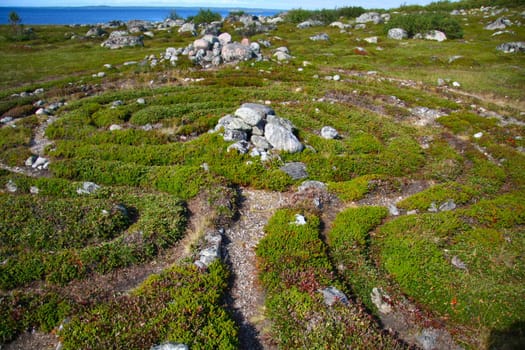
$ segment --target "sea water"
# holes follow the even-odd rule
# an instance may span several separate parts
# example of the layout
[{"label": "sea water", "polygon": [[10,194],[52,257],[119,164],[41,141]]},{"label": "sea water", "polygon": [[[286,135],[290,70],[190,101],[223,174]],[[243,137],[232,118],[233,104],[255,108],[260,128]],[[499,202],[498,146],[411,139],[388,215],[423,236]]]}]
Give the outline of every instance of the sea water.
[{"label": "sea water", "polygon": [[[186,18],[197,14],[200,9],[199,7],[120,7],[95,6],[91,7],[0,7],[0,24],[8,24],[9,13],[15,11],[21,19],[22,24],[29,25],[37,25],[52,24],[56,25],[91,24],[106,23],[114,20],[127,21],[135,19],[151,21],[162,21],[170,16],[171,12],[174,11],[182,18]],[[243,11],[246,13],[258,16],[271,16],[283,12],[283,10],[273,9],[251,9],[230,7],[232,8],[209,8],[211,11],[216,12],[225,18],[230,12],[237,11]]]}]

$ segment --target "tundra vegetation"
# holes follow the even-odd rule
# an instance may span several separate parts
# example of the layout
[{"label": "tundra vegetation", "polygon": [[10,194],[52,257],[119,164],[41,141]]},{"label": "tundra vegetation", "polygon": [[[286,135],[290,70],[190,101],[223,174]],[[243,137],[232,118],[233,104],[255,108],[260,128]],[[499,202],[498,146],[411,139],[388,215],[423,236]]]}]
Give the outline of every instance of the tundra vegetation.
[{"label": "tundra vegetation", "polygon": [[[237,43],[249,32],[251,42],[260,42],[263,59],[237,62],[203,70],[182,54],[176,62],[150,63],[169,47],[186,47],[197,38],[187,31],[159,30],[144,38],[144,46],[111,50],[100,46],[105,37],[85,37],[87,28],[75,26],[37,26],[24,31],[16,14],[10,16],[10,25],[0,26],[0,167],[0,344],[8,344],[27,331],[54,334],[65,349],[148,348],[165,342],[184,343],[192,349],[238,349],[240,325],[229,306],[232,271],[227,261],[217,260],[204,269],[193,264],[208,229],[226,228],[235,221],[244,188],[293,194],[305,179],[323,182],[336,207],[321,208],[304,199],[275,212],[265,227],[265,235],[255,249],[260,287],[265,292],[264,313],[268,326],[261,332],[276,348],[324,348],[397,349],[419,344],[385,329],[385,315],[371,296],[373,289],[385,292],[393,309],[411,308],[416,316],[411,328],[441,330],[450,334],[453,343],[467,349],[516,349],[525,347],[525,65],[523,49],[509,54],[496,49],[501,43],[525,41],[525,8],[519,0],[440,2],[424,6],[403,6],[394,10],[375,10],[379,15],[391,14],[390,21],[355,28],[355,18],[368,11],[355,7],[310,11],[296,8],[281,16],[283,20],[267,30],[238,30],[241,22],[223,21],[220,31],[230,33]],[[298,139],[306,146],[301,153],[273,152],[268,160],[230,150],[220,131],[213,131],[220,119],[248,102],[271,105],[277,115],[292,121]],[[304,163],[308,177],[297,181],[280,169],[285,163]],[[334,286],[349,298],[327,306],[320,290]],[[203,8],[193,19],[198,28],[222,18]],[[411,38],[429,30],[440,30],[448,36],[443,42]],[[125,273],[138,275],[124,287],[100,284]],[[500,34],[483,27],[502,16],[510,23]],[[38,154],[50,160],[41,171],[25,164]],[[387,36],[390,28],[404,28],[409,38],[396,40]],[[274,55],[277,47],[288,47],[292,58],[278,61]],[[334,127],[340,136],[331,140],[321,136],[323,126]],[[189,207],[197,202],[207,210],[200,221]],[[80,190],[87,181],[101,186],[90,194]],[[316,25],[296,28],[303,21],[319,21]],[[309,40],[324,32],[330,40]],[[202,227],[189,227],[191,221],[203,222]],[[56,103],[52,112],[39,109]],[[295,223],[298,213],[306,224]]]}]

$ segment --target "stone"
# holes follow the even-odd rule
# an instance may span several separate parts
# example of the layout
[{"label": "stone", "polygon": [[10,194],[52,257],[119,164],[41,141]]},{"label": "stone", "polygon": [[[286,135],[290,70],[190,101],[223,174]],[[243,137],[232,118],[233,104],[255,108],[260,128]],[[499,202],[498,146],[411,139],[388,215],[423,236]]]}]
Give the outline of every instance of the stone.
[{"label": "stone", "polygon": [[333,80],[336,81],[340,81],[341,78],[340,75],[337,74],[333,76]]},{"label": "stone", "polygon": [[336,129],[332,127],[328,126],[324,126],[321,130],[321,137],[325,139],[334,139],[339,138],[339,135]]},{"label": "stone", "polygon": [[366,24],[362,23],[358,23],[360,24],[356,24],[354,28],[357,30],[366,29]]},{"label": "stone", "polygon": [[35,115],[47,115],[48,113],[46,109],[44,108],[39,108],[35,113]]},{"label": "stone", "polygon": [[372,36],[374,37],[369,37],[364,39],[364,41],[368,42],[369,43],[376,44],[378,41],[378,37],[376,36]]},{"label": "stone", "polygon": [[451,264],[457,268],[459,269],[466,270],[467,270],[467,267],[465,263],[456,256],[453,256],[452,260],[451,258]]},{"label": "stone", "polygon": [[507,26],[511,24],[510,20],[507,19],[503,17],[501,17],[490,23],[484,27],[484,29],[489,30],[502,30],[506,28]]},{"label": "stone", "polygon": [[254,126],[260,123],[266,115],[263,110],[259,108],[243,107],[242,106],[236,110],[234,114],[235,114],[235,116],[241,119],[246,123],[249,125]]},{"label": "stone", "polygon": [[224,129],[235,130],[249,131],[253,128],[252,127],[239,118],[236,118],[230,115],[226,115],[220,119],[219,120],[217,125],[215,129],[217,132],[222,126]]},{"label": "stone", "polygon": [[13,193],[17,192],[18,188],[16,184],[11,180],[10,180],[6,183],[5,187],[8,192]]},{"label": "stone", "polygon": [[322,293],[324,300],[325,305],[328,306],[332,306],[337,303],[341,303],[345,305],[350,305],[349,300],[345,294],[341,291],[335,287],[331,286],[326,288],[319,290],[320,293]]},{"label": "stone", "polygon": [[224,133],[223,138],[225,141],[239,141],[243,140],[246,141],[248,136],[246,132],[239,130],[234,130],[226,129]]},{"label": "stone", "polygon": [[279,61],[287,61],[292,59],[292,56],[286,53],[281,51],[276,51],[273,56]]},{"label": "stone", "polygon": [[275,111],[270,106],[261,104],[253,103],[243,103],[241,106],[241,107],[246,108],[248,108],[259,111],[265,115],[275,115]]},{"label": "stone", "polygon": [[99,26],[97,26],[89,29],[85,36],[88,37],[100,37],[107,33],[104,29]]},{"label": "stone", "polygon": [[110,124],[109,131],[115,131],[124,129],[121,127],[123,126],[121,126],[117,124],[112,124],[111,126]]},{"label": "stone", "polygon": [[29,167],[32,166],[35,161],[37,157],[38,156],[31,155],[33,156],[28,157],[25,162],[25,166]]},{"label": "stone", "polygon": [[10,116],[5,116],[7,117],[4,117],[0,119],[0,123],[5,124],[6,124],[14,120],[14,118]]},{"label": "stone", "polygon": [[145,37],[146,36],[150,38],[152,38],[156,35],[151,31],[147,31],[143,33]]},{"label": "stone", "polygon": [[169,342],[171,343],[165,343],[158,345],[153,346],[149,349],[152,350],[189,350],[189,348],[187,345],[179,343],[173,343]]},{"label": "stone", "polygon": [[315,34],[317,35],[310,36],[310,40],[315,41],[328,41],[329,39],[329,38],[328,34],[324,33],[319,33],[321,34]]},{"label": "stone", "polygon": [[100,186],[92,182],[84,182],[81,187],[76,190],[77,194],[92,194],[96,192],[100,189]]},{"label": "stone", "polygon": [[290,176],[293,180],[299,180],[308,177],[305,164],[300,162],[290,162],[292,163],[287,163],[279,169],[284,172]]},{"label": "stone", "polygon": [[122,100],[115,100],[117,101],[113,101],[111,107],[114,108],[119,107],[117,106],[122,106],[124,104]]},{"label": "stone", "polygon": [[225,62],[240,61],[248,60],[253,57],[253,53],[249,47],[242,45],[238,43],[231,43],[222,47],[221,53],[222,57]]},{"label": "stone", "polygon": [[38,194],[40,190],[39,189],[39,188],[35,186],[31,186],[30,189],[30,193],[33,194]]},{"label": "stone", "polygon": [[368,13],[364,13],[355,19],[356,23],[360,23],[360,24],[372,22],[375,24],[383,23],[384,20],[379,13],[375,12],[366,12]]},{"label": "stone", "polygon": [[399,216],[400,214],[399,210],[395,204],[391,203],[389,203],[388,206],[389,214],[393,216]]},{"label": "stone", "polygon": [[439,336],[439,332],[436,330],[432,328],[427,328],[422,331],[420,335],[416,337],[417,342],[419,343],[423,350],[431,350],[435,349],[438,341]]},{"label": "stone", "polygon": [[250,144],[247,141],[241,140],[229,146],[228,145],[227,152],[234,150],[240,153],[241,154],[245,154],[249,152],[249,148]]},{"label": "stone", "polygon": [[218,39],[222,46],[224,46],[231,43],[232,42],[232,38],[230,34],[228,33],[221,33],[218,37]]},{"label": "stone", "polygon": [[364,56],[368,55],[368,54],[367,50],[362,47],[357,47],[354,49],[354,53],[358,55],[362,55]]},{"label": "stone", "polygon": [[505,53],[525,52],[525,42],[521,41],[523,42],[512,42],[504,43],[498,46],[497,47],[496,49]]},{"label": "stone", "polygon": [[410,108],[411,113],[415,116],[418,117],[418,122],[417,120],[415,124],[421,126],[425,126],[433,123],[437,118],[446,115],[438,110],[432,109],[425,107],[415,107],[411,109]]},{"label": "stone", "polygon": [[267,141],[265,137],[257,135],[252,135],[250,141],[257,149],[263,150],[267,150],[272,148],[268,141]]},{"label": "stone", "polygon": [[455,87],[461,87],[461,84],[459,82],[455,81],[453,83],[452,81],[452,86]]},{"label": "stone", "polygon": [[346,25],[339,21],[335,21],[328,25],[331,27],[335,27],[338,28],[342,30],[347,28],[351,25]]},{"label": "stone", "polygon": [[383,314],[388,314],[392,312],[392,308],[389,302],[390,301],[390,297],[380,288],[374,287],[372,290],[371,295],[370,293],[372,303],[376,306],[379,312]]},{"label": "stone", "polygon": [[479,132],[473,135],[473,137],[477,139],[481,139],[479,138],[483,137],[483,132]]},{"label": "stone", "polygon": [[311,27],[315,26],[319,26],[323,25],[323,22],[316,20],[308,20],[298,24],[296,27],[300,29],[310,28]]},{"label": "stone", "polygon": [[276,150],[294,153],[302,151],[304,147],[302,144],[293,133],[293,132],[281,124],[277,123],[268,122],[265,127],[265,137],[272,147],[276,149]]},{"label": "stone", "polygon": [[49,162],[49,160],[47,158],[39,156],[34,162],[31,166],[34,169],[41,167],[43,167],[45,164]]},{"label": "stone", "polygon": [[427,212],[437,213],[438,211],[438,210],[437,206],[435,202],[432,202],[427,210],[429,211]]},{"label": "stone", "polygon": [[307,180],[309,181],[304,181],[298,188],[298,192],[303,192],[311,189],[316,190],[326,191],[328,188],[326,184],[322,182],[313,180]]},{"label": "stone", "polygon": [[455,200],[449,199],[441,204],[438,209],[438,210],[442,212],[445,211],[450,211],[456,209],[456,205],[454,201]]},{"label": "stone", "polygon": [[210,42],[206,40],[201,38],[202,39],[197,39],[193,42],[193,46],[195,50],[201,50],[199,49],[207,50],[212,47]]},{"label": "stone", "polygon": [[137,104],[144,105],[146,102],[144,98],[138,98],[136,101]]},{"label": "stone", "polygon": [[125,31],[115,31],[110,34],[108,39],[101,44],[101,47],[112,49],[117,49],[126,47],[143,46],[143,42],[142,37],[131,36]]},{"label": "stone", "polygon": [[185,23],[179,28],[178,32],[181,33],[189,32],[191,33],[195,33],[195,25],[192,23]]},{"label": "stone", "polygon": [[290,54],[290,52],[288,48],[283,46],[284,47],[279,47],[275,49],[275,52],[283,52],[287,54]]},{"label": "stone", "polygon": [[288,120],[274,115],[267,115],[266,121],[269,123],[277,124],[287,129],[288,131],[293,132],[294,128],[293,124]]},{"label": "stone", "polygon": [[442,32],[437,30],[431,30],[424,35],[424,39],[428,40],[432,40],[440,42],[447,40],[446,34]]},{"label": "stone", "polygon": [[104,72],[98,72],[96,75],[97,77],[102,78],[106,76],[106,73]]},{"label": "stone", "polygon": [[393,28],[388,31],[388,38],[396,40],[400,40],[408,38],[408,34],[407,31],[401,28]]},{"label": "stone", "polygon": [[306,219],[303,215],[299,214],[295,214],[295,219],[294,223],[295,225],[299,225],[301,226],[306,224]]}]

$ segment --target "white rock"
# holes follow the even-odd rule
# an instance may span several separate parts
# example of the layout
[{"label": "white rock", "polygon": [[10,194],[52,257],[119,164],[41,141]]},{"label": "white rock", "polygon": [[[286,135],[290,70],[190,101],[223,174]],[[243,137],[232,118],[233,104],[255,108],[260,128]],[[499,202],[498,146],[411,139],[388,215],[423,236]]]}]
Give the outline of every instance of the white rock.
[{"label": "white rock", "polygon": [[324,126],[321,130],[321,137],[323,137],[325,139],[335,139],[339,137],[339,135],[336,129],[332,127],[328,126]]},{"label": "white rock", "polygon": [[111,131],[122,130],[122,126],[121,126],[117,124],[113,124],[109,127],[109,131]]},{"label": "white rock", "polygon": [[46,158],[39,156],[34,162],[31,167],[34,169],[40,167],[38,166],[43,166],[50,161]]},{"label": "white rock", "polygon": [[30,193],[33,194],[38,194],[39,192],[39,188],[35,186],[31,186],[30,189]]},{"label": "white rock", "polygon": [[303,215],[299,214],[296,214],[295,216],[295,220],[294,224],[297,225],[305,225],[306,223],[306,219]]},{"label": "white rock", "polygon": [[144,98],[139,98],[136,100],[137,104],[145,105],[144,104],[146,103]]},{"label": "white rock", "polygon": [[483,132],[479,132],[473,135],[473,137],[477,139],[479,139],[483,136]]}]

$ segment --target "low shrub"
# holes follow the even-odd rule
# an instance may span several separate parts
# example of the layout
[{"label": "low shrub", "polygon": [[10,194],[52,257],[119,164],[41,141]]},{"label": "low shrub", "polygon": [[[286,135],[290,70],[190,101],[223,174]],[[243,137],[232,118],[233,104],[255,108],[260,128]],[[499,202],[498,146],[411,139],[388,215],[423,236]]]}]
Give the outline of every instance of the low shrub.
[{"label": "low shrub", "polygon": [[214,12],[210,9],[203,9],[201,8],[195,16],[191,16],[186,19],[189,21],[191,21],[197,25],[202,24],[207,24],[211,23],[215,21],[221,21],[222,18],[220,14],[216,12]]},{"label": "low shrub", "polygon": [[64,349],[93,348],[149,348],[156,344],[168,341],[184,343],[194,349],[236,349],[238,345],[237,335],[238,331],[234,321],[222,306],[223,296],[228,285],[229,272],[224,264],[216,262],[209,266],[208,272],[203,272],[193,265],[175,266],[159,275],[152,276],[130,295],[125,295],[113,298],[107,302],[97,305],[83,313],[72,318],[61,333]]},{"label": "low shrub", "polygon": [[416,209],[423,212],[428,210],[432,203],[439,207],[440,204],[449,200],[454,200],[455,204],[460,205],[468,203],[473,198],[474,190],[466,186],[453,182],[436,185],[396,203],[398,207],[408,210],[412,210]]}]

